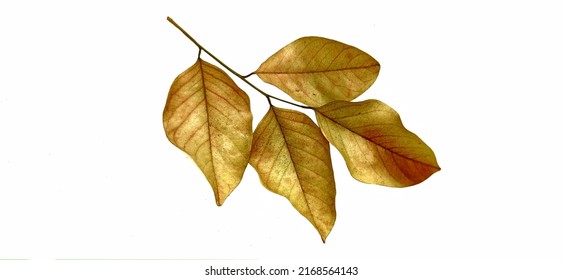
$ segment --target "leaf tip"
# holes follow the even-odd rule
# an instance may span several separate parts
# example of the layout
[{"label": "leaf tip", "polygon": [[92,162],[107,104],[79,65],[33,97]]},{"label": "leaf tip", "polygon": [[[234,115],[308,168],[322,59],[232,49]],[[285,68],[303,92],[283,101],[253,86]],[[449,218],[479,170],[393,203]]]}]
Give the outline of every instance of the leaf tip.
[{"label": "leaf tip", "polygon": [[220,207],[223,205],[226,199],[226,197],[220,197],[217,193],[215,196],[215,201],[217,206]]},{"label": "leaf tip", "polygon": [[329,228],[325,230],[321,230],[320,228],[317,228],[317,230],[320,235],[321,239],[324,245],[325,243],[326,245],[326,241],[332,229],[332,227]]}]

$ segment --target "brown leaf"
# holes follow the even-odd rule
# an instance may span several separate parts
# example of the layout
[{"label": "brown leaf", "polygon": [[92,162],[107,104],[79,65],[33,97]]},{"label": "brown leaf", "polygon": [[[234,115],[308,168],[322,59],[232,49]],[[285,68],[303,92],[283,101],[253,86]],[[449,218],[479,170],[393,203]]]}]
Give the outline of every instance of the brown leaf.
[{"label": "brown leaf", "polygon": [[335,199],[336,192],[329,145],[320,130],[310,118],[301,112],[277,108],[272,106],[255,130],[251,155],[250,164],[256,169],[262,183],[268,190],[286,197],[298,212],[310,221],[320,234],[324,243],[336,220]]},{"label": "brown leaf", "polygon": [[239,88],[224,71],[198,58],[196,63],[177,77],[171,86],[163,114],[163,122],[165,131],[168,138],[173,144],[191,156],[202,171],[213,188],[217,205],[222,205],[226,198],[240,182],[249,160],[252,134],[252,118],[249,99],[245,92]]},{"label": "brown leaf", "polygon": [[379,63],[368,54],[356,48],[337,41],[320,37],[303,37],[287,45],[266,60],[255,72],[262,80],[279,88],[296,100],[312,107],[318,107],[335,100],[352,100],[361,94],[371,86],[377,78],[380,68]]},{"label": "brown leaf", "polygon": [[434,173],[440,170],[433,152],[419,137],[405,128],[402,123],[399,116],[393,109],[382,102],[375,100],[368,100],[361,102],[336,101],[316,109],[316,117],[322,132],[327,138],[342,154],[353,177],[362,182],[397,187],[403,187],[413,185],[422,182]]}]

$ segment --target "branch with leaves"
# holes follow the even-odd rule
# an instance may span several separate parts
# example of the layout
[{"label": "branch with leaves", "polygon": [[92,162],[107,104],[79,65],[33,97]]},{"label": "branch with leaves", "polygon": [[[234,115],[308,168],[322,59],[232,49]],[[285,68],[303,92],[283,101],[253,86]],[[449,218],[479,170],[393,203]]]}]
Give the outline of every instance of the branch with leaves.
[{"label": "branch with leaves", "polygon": [[[243,76],[224,63],[200,44],[174,21],[167,19],[198,47],[199,51],[196,62],[174,80],[170,88],[163,114],[163,122],[166,135],[173,144],[193,158],[211,185],[218,206],[222,205],[228,196],[238,185],[248,164],[256,170],[265,188],[287,198],[296,210],[309,220],[319,233],[324,243],[334,225],[336,218],[335,200],[336,190],[329,146],[330,142],[342,155],[352,176],[362,182],[393,187],[412,186],[425,180],[440,169],[433,151],[417,136],[404,127],[398,114],[383,102],[372,99],[360,102],[350,102],[374,84],[381,66],[373,57],[357,48],[334,40],[318,37],[303,37],[287,45],[271,56],[249,75]],[[222,69],[201,59],[203,51],[228,71],[267,98],[270,108],[253,132],[249,97]],[[277,87],[303,105],[269,95],[246,79],[255,74],[263,81]],[[314,110],[317,124],[302,112],[272,106],[271,98],[304,109]]]}]

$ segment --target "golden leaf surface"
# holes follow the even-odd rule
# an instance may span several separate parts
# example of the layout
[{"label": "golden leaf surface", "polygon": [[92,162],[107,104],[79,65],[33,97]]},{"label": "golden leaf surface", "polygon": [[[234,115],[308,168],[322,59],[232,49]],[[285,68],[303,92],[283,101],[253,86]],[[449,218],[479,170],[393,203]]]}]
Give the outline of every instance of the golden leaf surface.
[{"label": "golden leaf surface", "polygon": [[320,234],[324,243],[336,220],[335,198],[336,194],[334,177],[330,155],[329,144],[313,121],[306,115],[297,111],[278,108],[271,106],[270,109],[255,129],[250,160],[250,164],[256,169],[262,183],[268,190],[286,197],[297,211],[310,221]]},{"label": "golden leaf surface", "polygon": [[163,113],[163,122],[165,131],[168,138],[173,144],[188,154],[195,162],[204,174],[213,189],[217,205],[222,205],[225,200],[240,182],[249,160],[250,154],[252,134],[252,118],[249,98],[223,70],[198,58],[195,64],[179,75],[174,81],[171,86]]},{"label": "golden leaf surface", "polygon": [[390,107],[382,102],[375,100],[368,100],[359,102],[336,101],[315,109],[318,123],[323,133],[327,138],[342,154],[353,177],[358,180],[367,183],[396,187],[406,187],[422,182],[434,173],[440,170],[433,151],[416,135],[404,127],[398,114]]},{"label": "golden leaf surface", "polygon": [[380,64],[373,57],[357,48],[334,40],[320,37],[302,37],[287,45],[267,59],[255,72],[263,81],[274,85],[296,100],[312,107],[317,107],[336,100],[351,101],[368,89],[374,82],[379,74]]}]

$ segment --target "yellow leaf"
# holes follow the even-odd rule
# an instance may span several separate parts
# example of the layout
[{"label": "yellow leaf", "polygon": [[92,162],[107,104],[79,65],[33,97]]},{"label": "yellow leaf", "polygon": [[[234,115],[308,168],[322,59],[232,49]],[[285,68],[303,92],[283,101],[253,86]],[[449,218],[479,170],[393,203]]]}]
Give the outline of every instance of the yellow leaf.
[{"label": "yellow leaf", "polygon": [[291,110],[276,108],[272,106],[255,130],[251,154],[250,163],[256,170],[262,183],[268,190],[286,197],[297,211],[310,221],[320,234],[324,243],[336,220],[335,199],[336,192],[329,145],[320,130],[310,118],[301,112]]},{"label": "yellow leaf", "polygon": [[249,160],[250,154],[252,134],[252,118],[249,99],[245,92],[239,88],[224,71],[198,58],[196,63],[177,77],[171,86],[163,113],[163,122],[165,131],[168,138],[173,144],[191,156],[207,178],[214,192],[216,203],[220,206],[240,182]]},{"label": "yellow leaf", "polygon": [[368,100],[361,102],[336,101],[315,109],[318,123],[323,133],[327,138],[342,154],[353,177],[362,182],[397,187],[410,186],[422,182],[434,173],[440,170],[433,151],[417,136],[404,127],[399,116],[393,109],[382,102],[375,100]]},{"label": "yellow leaf", "polygon": [[254,72],[264,81],[274,85],[282,90],[294,99],[312,107],[317,107],[336,100],[352,100],[361,94],[371,86],[377,78],[380,68],[380,64],[368,54],[352,46],[333,40],[320,37],[303,37],[289,44],[270,57]]}]

